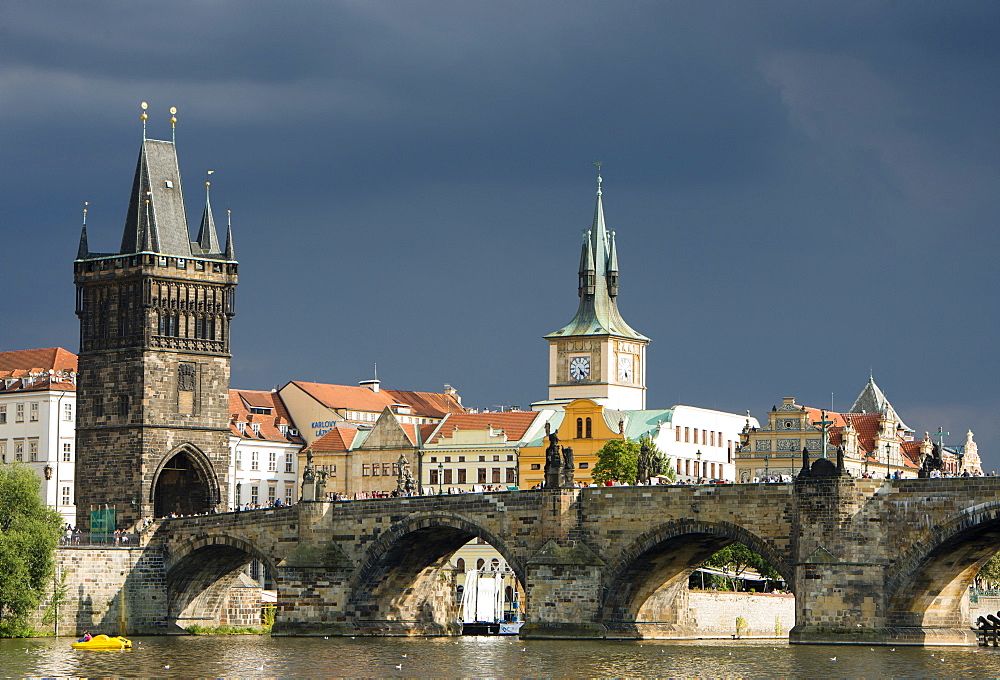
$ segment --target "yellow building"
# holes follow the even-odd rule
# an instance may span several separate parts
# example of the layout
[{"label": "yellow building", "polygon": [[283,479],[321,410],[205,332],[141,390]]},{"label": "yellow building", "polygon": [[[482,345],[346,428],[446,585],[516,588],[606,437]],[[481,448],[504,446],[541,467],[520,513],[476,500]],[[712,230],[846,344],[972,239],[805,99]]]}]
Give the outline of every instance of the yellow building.
[{"label": "yellow building", "polygon": [[[614,439],[625,439],[623,413],[605,407],[591,399],[575,399],[564,406],[563,411],[542,411],[552,431],[556,433],[562,446],[572,448],[576,465],[575,480],[588,485],[593,482],[590,471],[597,462],[597,453],[607,441]],[[522,488],[531,488],[544,481],[545,451],[549,443],[542,430],[536,438],[521,449],[519,465]]]}]

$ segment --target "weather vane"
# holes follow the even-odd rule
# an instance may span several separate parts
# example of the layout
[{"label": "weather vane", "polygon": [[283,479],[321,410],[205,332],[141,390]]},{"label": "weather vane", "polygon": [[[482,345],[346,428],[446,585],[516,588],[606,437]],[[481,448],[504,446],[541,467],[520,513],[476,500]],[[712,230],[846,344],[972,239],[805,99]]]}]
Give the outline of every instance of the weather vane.
[{"label": "weather vane", "polygon": [[598,175],[597,180],[598,184],[597,195],[601,195],[602,191],[601,190],[601,185],[602,181],[601,172],[602,161],[598,160],[591,163],[598,168]]},{"label": "weather vane", "polygon": [[176,139],[175,128],[177,120],[176,115],[177,111],[177,107],[170,107],[171,118],[170,120],[172,127],[172,142],[175,143]]}]

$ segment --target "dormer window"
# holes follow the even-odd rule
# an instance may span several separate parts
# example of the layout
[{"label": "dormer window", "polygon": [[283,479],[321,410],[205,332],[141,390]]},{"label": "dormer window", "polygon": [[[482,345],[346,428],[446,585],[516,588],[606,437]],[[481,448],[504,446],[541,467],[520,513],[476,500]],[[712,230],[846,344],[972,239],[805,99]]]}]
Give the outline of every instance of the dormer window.
[{"label": "dormer window", "polygon": [[245,434],[245,427],[246,423],[241,421],[240,421],[236,423],[236,425],[237,429],[241,435]]},{"label": "dormer window", "polygon": [[173,187],[173,185],[172,181],[168,180],[166,180],[165,183],[165,188],[170,189],[174,188]]},{"label": "dormer window", "polygon": [[260,434],[260,423],[254,422],[255,423],[251,423],[251,428],[253,432],[256,436]]}]

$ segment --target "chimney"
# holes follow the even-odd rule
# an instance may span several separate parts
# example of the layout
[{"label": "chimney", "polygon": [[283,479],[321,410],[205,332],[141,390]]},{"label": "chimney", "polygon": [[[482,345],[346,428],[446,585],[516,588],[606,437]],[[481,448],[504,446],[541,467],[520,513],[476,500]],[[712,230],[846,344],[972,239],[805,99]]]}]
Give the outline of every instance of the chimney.
[{"label": "chimney", "polygon": [[364,380],[359,382],[359,386],[368,388],[377,394],[380,390],[380,381],[377,379],[371,379],[369,380]]}]

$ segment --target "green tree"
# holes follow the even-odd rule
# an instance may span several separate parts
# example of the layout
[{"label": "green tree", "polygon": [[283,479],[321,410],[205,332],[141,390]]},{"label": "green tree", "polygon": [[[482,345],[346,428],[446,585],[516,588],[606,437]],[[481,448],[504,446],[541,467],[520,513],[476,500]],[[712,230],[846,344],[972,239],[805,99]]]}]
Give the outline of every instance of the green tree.
[{"label": "green tree", "polygon": [[592,472],[592,478],[599,484],[603,484],[609,481],[616,481],[622,483],[635,484],[637,469],[637,458],[640,451],[640,444],[635,441],[626,439],[622,440],[615,439],[607,442],[597,453],[598,460]]},{"label": "green tree", "polygon": [[1000,553],[997,553],[987,561],[976,575],[977,586],[984,589],[994,589],[1000,587]]},{"label": "green tree", "polygon": [[733,543],[713,554],[702,566],[707,566],[734,572],[738,580],[750,567],[762,576],[773,579],[781,579],[780,574],[760,555],[741,543]]},{"label": "green tree", "polygon": [[39,493],[39,481],[32,471],[20,465],[0,465],[0,637],[22,637],[33,633],[27,618],[38,606],[53,570],[53,552],[59,540],[61,519],[55,511],[42,505]]}]

